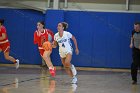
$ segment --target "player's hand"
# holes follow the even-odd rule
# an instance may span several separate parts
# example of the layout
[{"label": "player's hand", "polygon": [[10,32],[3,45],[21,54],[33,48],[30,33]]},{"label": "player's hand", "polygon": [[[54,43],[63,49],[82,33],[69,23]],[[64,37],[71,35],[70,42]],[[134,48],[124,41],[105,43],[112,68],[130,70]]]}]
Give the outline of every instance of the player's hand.
[{"label": "player's hand", "polygon": [[129,44],[131,45],[128,47],[132,48],[133,46],[133,44]]},{"label": "player's hand", "polygon": [[139,48],[140,50],[140,46],[139,44]]},{"label": "player's hand", "polygon": [[52,43],[52,48],[56,48],[57,46],[56,47],[54,40]]},{"label": "player's hand", "polygon": [[78,48],[76,49],[75,50],[76,55],[80,54],[79,53],[79,49]]}]

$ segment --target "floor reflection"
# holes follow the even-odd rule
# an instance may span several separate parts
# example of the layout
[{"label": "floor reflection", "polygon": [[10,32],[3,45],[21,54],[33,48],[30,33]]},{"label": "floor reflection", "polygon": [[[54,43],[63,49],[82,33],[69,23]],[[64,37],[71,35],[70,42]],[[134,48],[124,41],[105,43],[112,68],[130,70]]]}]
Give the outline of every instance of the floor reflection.
[{"label": "floor reflection", "polygon": [[[94,93],[92,92],[99,93],[140,93],[140,82],[139,80],[137,85],[132,85],[131,82],[130,73],[126,72],[114,72],[94,71],[78,71],[78,84],[71,84],[71,79],[62,68],[62,70],[57,70],[57,74],[55,78],[50,77],[48,70],[45,68],[46,69],[38,68],[22,68],[18,70],[16,70],[10,67],[8,68],[2,67],[4,68],[0,68],[0,93],[88,93]],[[137,75],[139,75],[138,78],[140,75],[140,74]]]},{"label": "floor reflection", "polygon": [[71,86],[71,90],[67,93],[75,93],[77,88],[77,84],[72,84]]},{"label": "floor reflection", "polygon": [[[13,82],[8,84],[2,85],[5,86],[1,89],[2,93],[10,93],[10,90],[13,89],[17,89],[19,86],[19,82],[18,78],[15,78]],[[0,93],[1,93],[1,92],[0,91]]]},{"label": "floor reflection", "polygon": [[56,76],[56,78],[55,78],[47,76],[49,73],[46,69],[42,69],[41,76],[41,77],[45,77],[42,79],[40,79],[40,86],[42,89],[42,93],[62,93],[62,91],[66,91],[63,93],[75,93],[75,92],[77,88],[77,84],[69,84],[71,83],[68,84],[69,88],[66,86],[66,90],[64,87],[64,89],[60,89],[60,86],[63,86],[63,84],[59,82],[59,81]]},{"label": "floor reflection", "polygon": [[131,92],[132,93],[138,93],[138,85],[132,85]]}]

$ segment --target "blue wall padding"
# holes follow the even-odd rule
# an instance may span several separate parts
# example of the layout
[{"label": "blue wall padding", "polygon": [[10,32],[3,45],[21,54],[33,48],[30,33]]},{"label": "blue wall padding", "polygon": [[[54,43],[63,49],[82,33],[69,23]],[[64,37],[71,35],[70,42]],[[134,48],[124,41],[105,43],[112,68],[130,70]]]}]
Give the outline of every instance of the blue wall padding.
[{"label": "blue wall padding", "polygon": [[[5,25],[7,28],[8,35],[11,42],[11,50],[18,55],[16,57],[20,56],[19,57],[23,60],[22,63],[25,64],[39,64],[41,63],[41,59],[36,46],[33,43],[33,34],[36,28],[36,25],[37,21],[41,20],[45,20],[46,24],[46,27],[50,29],[55,33],[57,32],[57,24],[60,22],[65,21],[69,24],[69,28],[67,30],[73,34],[76,38],[78,42],[80,53],[77,57],[74,50],[73,55],[72,63],[77,66],[90,67],[96,67],[117,68],[130,68],[130,67],[132,60],[132,56],[131,49],[129,48],[131,32],[133,29],[133,25],[135,21],[140,21],[140,15],[139,13],[135,13],[103,12],[97,12],[79,11],[75,11],[53,10],[47,10],[46,14],[44,16],[42,13],[31,10],[5,9],[0,9],[0,17],[6,19]],[[56,65],[61,65],[61,63],[58,51],[58,46],[55,50],[54,48],[52,55],[51,54],[53,64]],[[0,56],[0,60],[5,61],[2,56]],[[15,55],[11,53],[14,57]],[[73,45],[73,49],[74,47],[74,43]]]},{"label": "blue wall padding", "polygon": [[[63,22],[64,20],[64,11],[60,10],[52,10],[54,11],[50,10],[48,10],[47,9],[45,18],[46,26],[46,27],[50,29],[55,33],[53,34],[57,33],[57,25],[59,22]],[[54,48],[51,56],[52,62],[52,63],[58,66],[61,65],[62,65],[59,54],[58,50],[58,46],[55,50]]]},{"label": "blue wall padding", "polygon": [[[37,46],[33,44],[33,36],[34,32],[36,29],[36,25],[38,21],[40,21],[44,20],[44,15],[40,12],[35,11],[31,10],[12,9],[11,9],[0,9],[0,18],[4,18],[5,20],[5,24],[4,24],[7,29],[7,33],[11,44],[11,50],[10,55],[12,55],[14,57],[19,59],[21,64],[40,64],[41,62],[41,58],[38,51]],[[10,63],[10,62],[5,60],[2,55],[2,57],[0,57],[0,59],[3,63]],[[0,56],[3,54],[1,52]]]},{"label": "blue wall padding", "polygon": [[64,21],[64,11],[62,10],[52,10],[54,11],[50,10],[47,10],[46,13],[45,17],[45,21],[46,27],[50,29],[55,33],[57,32],[57,24],[60,22]]},{"label": "blue wall padding", "polygon": [[[131,53],[132,55],[131,50],[129,47],[130,42],[131,30],[133,30],[133,23],[136,21],[140,21],[140,14],[136,13],[122,13],[102,12],[95,12],[77,11],[64,11],[64,21],[68,22],[69,24],[69,26],[68,31],[72,33],[77,39],[79,47],[80,53],[81,54],[77,56],[74,54],[73,56],[72,63],[76,65],[77,66],[99,67],[116,68],[130,68],[130,67],[132,60]],[[56,12],[56,16],[59,11],[57,12],[53,10],[51,11],[53,12]],[[52,18],[52,21],[54,21],[54,18]],[[60,15],[57,20],[59,19]],[[50,13],[51,10],[49,10]],[[49,16],[48,14],[47,18]],[[55,18],[57,17],[55,16],[54,16]],[[55,61],[54,64],[56,64]],[[55,15],[54,13],[52,14]],[[54,24],[49,24],[52,25]]]}]

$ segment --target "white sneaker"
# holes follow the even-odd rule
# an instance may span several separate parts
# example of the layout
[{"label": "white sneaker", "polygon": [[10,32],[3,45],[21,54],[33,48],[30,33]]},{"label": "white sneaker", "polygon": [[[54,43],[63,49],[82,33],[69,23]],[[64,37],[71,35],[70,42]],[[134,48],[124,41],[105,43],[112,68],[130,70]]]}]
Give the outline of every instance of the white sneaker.
[{"label": "white sneaker", "polygon": [[16,65],[16,69],[20,68],[19,67],[19,60],[17,58],[16,62],[18,62],[14,65]]},{"label": "white sneaker", "polygon": [[74,76],[78,75],[77,74],[77,71],[74,66],[75,65],[71,64],[71,70]]},{"label": "white sneaker", "polygon": [[73,76],[72,81],[71,83],[74,84],[78,83],[77,82],[77,77],[75,76]]}]

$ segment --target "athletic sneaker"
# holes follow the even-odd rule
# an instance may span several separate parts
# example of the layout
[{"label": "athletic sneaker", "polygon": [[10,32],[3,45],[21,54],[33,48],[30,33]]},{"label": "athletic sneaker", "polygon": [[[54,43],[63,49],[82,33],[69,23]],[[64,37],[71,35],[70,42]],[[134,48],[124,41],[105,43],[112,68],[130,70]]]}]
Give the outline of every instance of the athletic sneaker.
[{"label": "athletic sneaker", "polygon": [[77,77],[75,76],[73,76],[71,83],[74,84],[78,83],[77,82]]},{"label": "athletic sneaker", "polygon": [[54,69],[49,69],[50,73],[52,77],[55,77],[56,73],[56,68],[54,66]]},{"label": "athletic sneaker", "polygon": [[137,81],[133,81],[132,84],[135,85],[137,84]]},{"label": "athletic sneaker", "polygon": [[15,66],[16,64],[16,69],[20,68],[19,67],[19,60],[17,58],[16,62]]},{"label": "athletic sneaker", "polygon": [[72,63],[71,68],[71,70],[74,76],[78,75],[77,74],[77,71]]}]

